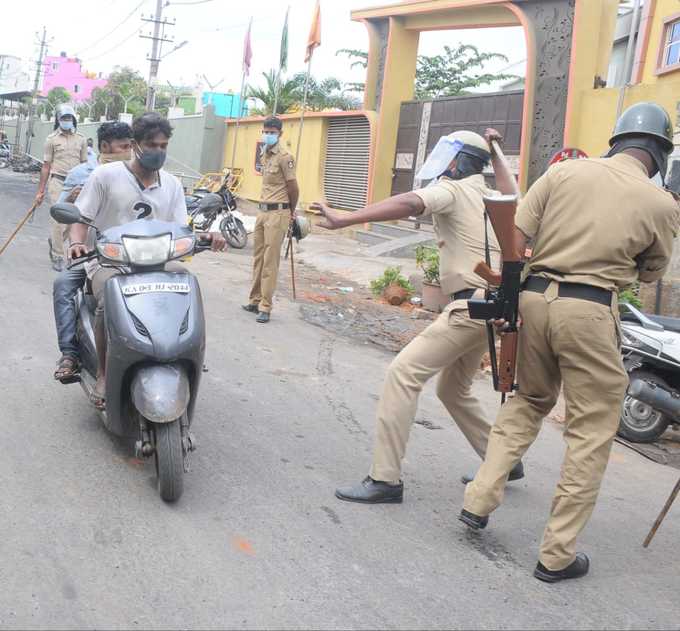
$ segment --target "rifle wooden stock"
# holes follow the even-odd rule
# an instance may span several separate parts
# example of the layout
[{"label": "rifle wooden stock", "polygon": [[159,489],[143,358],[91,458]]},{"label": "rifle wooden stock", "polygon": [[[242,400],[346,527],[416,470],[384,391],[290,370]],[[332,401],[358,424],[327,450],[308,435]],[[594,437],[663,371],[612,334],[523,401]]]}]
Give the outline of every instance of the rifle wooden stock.
[{"label": "rifle wooden stock", "polygon": [[518,342],[518,331],[503,334],[501,338],[500,351],[500,357],[498,367],[498,391],[505,393],[512,393],[515,383],[515,372],[517,356]]},{"label": "rifle wooden stock", "polygon": [[515,238],[515,223],[514,219],[517,205],[517,196],[513,195],[506,195],[498,197],[484,197],[485,208],[495,234],[498,240],[502,255],[502,261],[517,261],[522,259],[521,254],[518,250]]},{"label": "rifle wooden stock", "polygon": [[496,287],[500,285],[501,281],[501,275],[495,272],[484,262],[480,262],[475,266],[474,271],[475,273],[482,278],[492,286]]}]

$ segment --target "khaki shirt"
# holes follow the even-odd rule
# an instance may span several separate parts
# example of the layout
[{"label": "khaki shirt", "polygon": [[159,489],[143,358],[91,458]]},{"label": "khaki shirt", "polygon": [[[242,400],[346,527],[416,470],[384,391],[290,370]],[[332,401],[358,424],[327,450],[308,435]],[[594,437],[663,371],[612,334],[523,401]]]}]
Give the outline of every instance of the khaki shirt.
[{"label": "khaki shirt", "polygon": [[642,163],[627,154],[618,154],[610,158],[576,160],[559,163],[547,171],[531,188],[519,206],[516,216],[516,226],[528,237],[535,238],[532,257],[526,270],[551,279],[588,284],[614,291],[627,287],[637,280],[651,282],[662,277],[669,263],[680,220],[680,206],[672,195],[652,183]]},{"label": "khaki shirt", "polygon": [[[485,229],[483,196],[496,196],[500,193],[487,187],[483,175],[471,176],[461,180],[454,180],[444,177],[426,188],[414,191],[421,199],[425,206],[423,215],[432,215],[440,253],[440,280],[443,291],[448,295],[467,288],[487,288],[487,283],[474,272],[474,267],[485,260]],[[488,231],[492,268],[498,271],[500,262],[500,252],[498,242],[489,224]]]},{"label": "khaki shirt", "polygon": [[263,178],[262,185],[261,202],[276,203],[290,203],[287,187],[287,182],[296,179],[294,158],[277,144],[272,148],[264,151],[262,158],[262,168]]},{"label": "khaki shirt", "polygon": [[87,161],[88,155],[86,137],[76,131],[67,133],[57,129],[47,137],[44,150],[44,161],[51,163],[51,174],[54,175],[66,176],[71,169],[81,163]]}]

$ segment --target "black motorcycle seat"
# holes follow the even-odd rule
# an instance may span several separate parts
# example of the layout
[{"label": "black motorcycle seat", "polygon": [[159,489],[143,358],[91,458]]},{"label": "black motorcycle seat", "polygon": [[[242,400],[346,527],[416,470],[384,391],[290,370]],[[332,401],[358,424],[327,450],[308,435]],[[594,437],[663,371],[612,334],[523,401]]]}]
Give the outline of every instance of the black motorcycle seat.
[{"label": "black motorcycle seat", "polygon": [[90,312],[94,314],[96,309],[96,301],[92,293],[84,293],[84,301],[86,306]]}]

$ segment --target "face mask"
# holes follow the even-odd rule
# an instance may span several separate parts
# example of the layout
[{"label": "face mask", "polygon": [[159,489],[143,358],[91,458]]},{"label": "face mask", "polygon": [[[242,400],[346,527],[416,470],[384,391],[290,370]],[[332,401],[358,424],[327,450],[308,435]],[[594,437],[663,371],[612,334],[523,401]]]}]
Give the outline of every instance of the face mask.
[{"label": "face mask", "polygon": [[156,171],[160,169],[165,162],[167,156],[167,152],[162,150],[148,149],[136,154],[142,168],[149,171]]},{"label": "face mask", "polygon": [[131,159],[132,155],[130,150],[130,152],[114,153],[101,153],[99,157],[100,163],[104,164],[112,162],[122,161],[126,161]]},{"label": "face mask", "polygon": [[264,144],[268,146],[272,146],[276,145],[279,139],[279,135],[276,133],[263,132],[262,137]]},{"label": "face mask", "polygon": [[64,131],[70,131],[74,129],[74,125],[72,121],[68,120],[60,120],[59,123],[60,128]]}]

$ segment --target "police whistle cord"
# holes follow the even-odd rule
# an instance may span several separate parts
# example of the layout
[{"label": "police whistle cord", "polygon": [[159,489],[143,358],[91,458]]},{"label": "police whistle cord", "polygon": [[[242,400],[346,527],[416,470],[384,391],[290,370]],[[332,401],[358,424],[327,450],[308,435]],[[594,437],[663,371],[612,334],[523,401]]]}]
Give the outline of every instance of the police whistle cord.
[{"label": "police whistle cord", "polygon": [[0,257],[7,248],[27,221],[32,218],[38,205],[35,201],[32,206],[23,218],[9,237],[0,249]]},{"label": "police whistle cord", "polygon": [[667,500],[663,508],[652,527],[643,544],[644,549],[648,547],[659,528],[662,522],[669,511],[672,504],[680,492],[680,478],[679,478],[673,490]]}]

